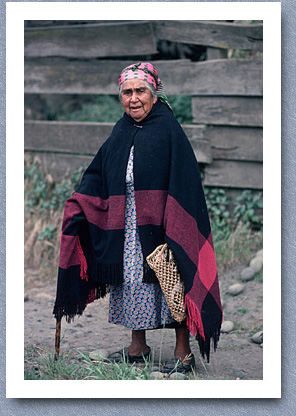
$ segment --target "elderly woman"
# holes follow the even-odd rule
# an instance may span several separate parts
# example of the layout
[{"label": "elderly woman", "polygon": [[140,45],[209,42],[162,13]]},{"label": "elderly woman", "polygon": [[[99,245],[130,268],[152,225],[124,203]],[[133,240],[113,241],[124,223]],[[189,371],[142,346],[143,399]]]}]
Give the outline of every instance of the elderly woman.
[{"label": "elderly woman", "polygon": [[[120,361],[124,357],[132,363],[149,359],[151,349],[146,343],[145,330],[165,327],[175,328],[176,342],[173,359],[162,368],[163,372],[186,372],[194,369],[195,361],[190,348],[189,337],[190,333],[197,339],[201,354],[209,359],[211,338],[216,349],[222,320],[222,313],[215,257],[209,220],[198,165],[190,144],[181,127],[175,118],[156,70],[152,64],[143,62],[131,65],[124,69],[119,78],[120,97],[125,112],[85,172],[77,191],[66,201],[62,230],[57,295],[54,310],[57,322],[65,315],[68,322],[76,315],[82,313],[87,304],[110,293],[109,322],[130,328],[132,332],[131,343],[129,347],[108,356],[111,361]],[[187,318],[179,324],[173,319],[155,274],[146,261],[147,256],[165,241],[172,251],[185,287],[185,305]]]}]

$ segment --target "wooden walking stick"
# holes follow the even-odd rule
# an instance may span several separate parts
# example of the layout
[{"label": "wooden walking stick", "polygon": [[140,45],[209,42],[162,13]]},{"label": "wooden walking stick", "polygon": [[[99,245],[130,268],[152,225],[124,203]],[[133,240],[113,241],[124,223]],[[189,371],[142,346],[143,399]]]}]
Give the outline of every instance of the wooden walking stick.
[{"label": "wooden walking stick", "polygon": [[60,350],[60,346],[61,328],[61,317],[59,312],[58,315],[56,322],[56,326],[55,341],[55,359],[57,362],[59,354]]}]

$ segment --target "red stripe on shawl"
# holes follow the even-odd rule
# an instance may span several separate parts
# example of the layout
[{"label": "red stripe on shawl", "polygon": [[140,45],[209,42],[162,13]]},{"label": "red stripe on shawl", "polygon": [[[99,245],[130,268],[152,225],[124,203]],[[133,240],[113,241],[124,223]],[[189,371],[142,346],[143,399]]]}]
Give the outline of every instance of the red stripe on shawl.
[{"label": "red stripe on shawl", "polygon": [[62,234],[61,236],[60,253],[59,266],[64,269],[66,269],[72,266],[76,265],[80,265],[80,259],[77,246],[77,236],[73,236],[67,235]]},{"label": "red stripe on shawl", "polygon": [[182,208],[182,207],[172,196],[168,195],[166,204],[165,213],[164,224],[167,236],[173,240],[181,246],[193,263],[197,266],[198,264],[199,242],[199,232],[197,227],[196,220]]},{"label": "red stripe on shawl", "polygon": [[199,265],[198,263],[199,276],[202,282],[206,288],[207,288],[209,292],[217,276],[217,271],[216,260],[214,250],[212,244],[207,240],[204,244],[200,250],[199,255]]},{"label": "red stripe on shawl", "polygon": [[172,196],[168,195],[167,200],[164,223],[167,236],[173,240],[181,246],[193,263],[198,267],[194,278],[192,287],[185,297],[185,304],[187,311],[187,325],[191,333],[194,335],[200,334],[205,339],[203,326],[200,311],[208,290],[210,291],[217,278],[217,271],[216,262],[211,232],[207,239],[199,232],[196,221]]},{"label": "red stripe on shawl", "polygon": [[59,267],[66,269],[71,266],[78,265],[80,266],[80,275],[81,279],[85,279],[87,282],[89,277],[87,271],[87,264],[85,256],[78,236],[74,236],[64,235],[61,232],[60,244],[61,248],[60,252]]},{"label": "red stripe on shawl", "polygon": [[73,216],[78,215],[82,213],[81,208],[74,197],[73,196],[69,198],[68,198],[65,204],[64,215],[63,219],[62,230],[64,230],[71,221]]},{"label": "red stripe on shawl", "polygon": [[168,194],[167,200],[164,224],[168,237],[178,243],[183,249],[194,264],[198,267],[199,277],[202,282],[207,289],[209,291],[216,277],[217,273],[216,261],[211,232],[207,239],[199,232],[196,221],[191,215],[187,213],[177,201]]},{"label": "red stripe on shawl", "polygon": [[167,190],[151,190],[145,191],[139,190],[141,191],[135,191],[135,195],[137,214],[137,222],[139,226],[151,224],[156,225],[161,225],[163,222],[164,213],[167,197]]},{"label": "red stripe on shawl", "polygon": [[104,230],[124,229],[125,221],[125,195],[117,195],[111,196],[107,199],[103,199],[101,198],[78,193],[74,193],[72,197],[67,200],[63,225],[63,229],[67,226],[73,216],[81,214],[83,212],[86,217],[87,221]]}]

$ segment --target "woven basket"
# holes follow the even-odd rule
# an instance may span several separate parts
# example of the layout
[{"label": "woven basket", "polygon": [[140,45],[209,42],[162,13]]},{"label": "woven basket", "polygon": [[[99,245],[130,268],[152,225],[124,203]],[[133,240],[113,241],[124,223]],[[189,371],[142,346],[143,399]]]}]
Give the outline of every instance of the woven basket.
[{"label": "woven basket", "polygon": [[181,276],[177,269],[177,266],[173,257],[173,253],[166,243],[165,244],[158,246],[146,259],[149,266],[155,273],[158,279],[173,319],[178,322],[182,322],[186,318],[185,305],[184,284],[181,280]]}]

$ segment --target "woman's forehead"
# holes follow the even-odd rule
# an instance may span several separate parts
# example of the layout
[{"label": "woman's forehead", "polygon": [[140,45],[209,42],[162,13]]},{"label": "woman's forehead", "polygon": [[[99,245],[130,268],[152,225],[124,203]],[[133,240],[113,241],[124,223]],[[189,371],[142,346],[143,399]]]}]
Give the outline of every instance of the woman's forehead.
[{"label": "woman's forehead", "polygon": [[146,85],[145,81],[138,79],[133,79],[129,80],[126,80],[122,85],[122,89],[137,88],[141,87],[146,86]]}]

